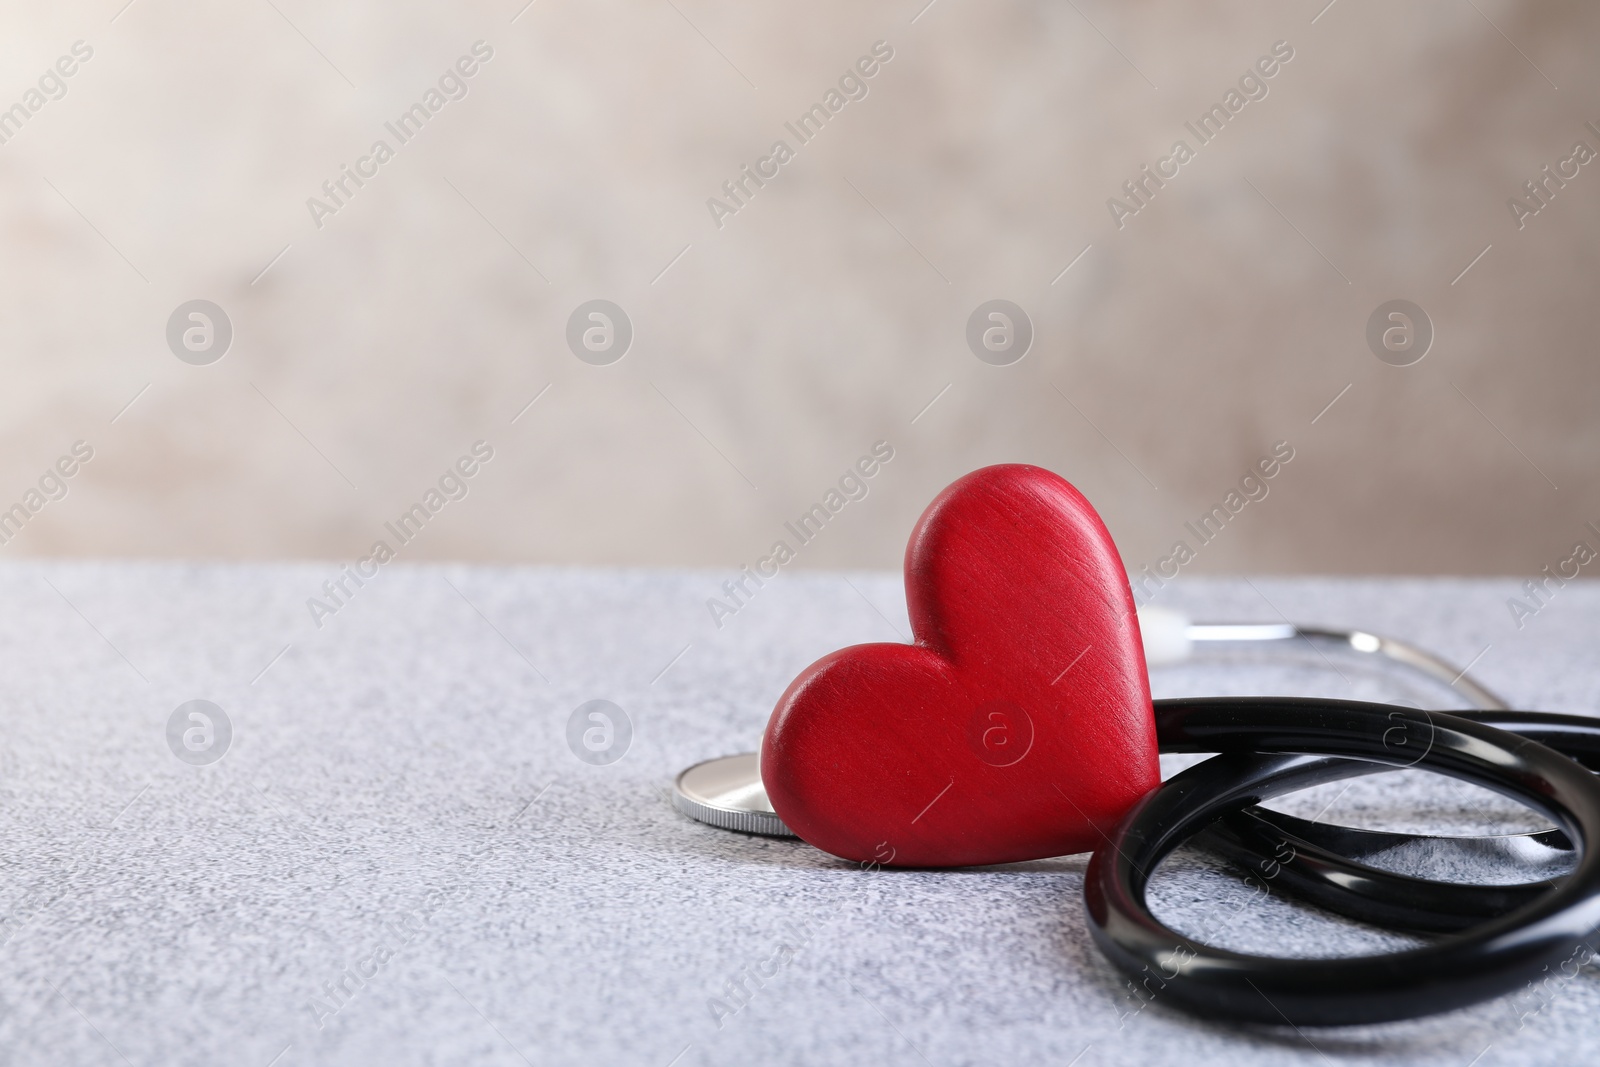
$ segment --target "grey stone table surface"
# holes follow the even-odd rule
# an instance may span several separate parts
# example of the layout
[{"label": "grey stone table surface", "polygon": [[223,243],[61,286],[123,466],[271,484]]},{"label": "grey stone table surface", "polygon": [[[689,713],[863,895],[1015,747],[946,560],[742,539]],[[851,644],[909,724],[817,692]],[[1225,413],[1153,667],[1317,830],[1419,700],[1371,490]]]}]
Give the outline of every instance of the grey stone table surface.
[{"label": "grey stone table surface", "polygon": [[[705,606],[728,575],[711,572],[388,566],[314,625],[306,601],[341,574],[334,565],[14,564],[0,568],[0,707],[0,1063],[9,1064],[610,1064],[880,1063],[885,1064],[1419,1063],[1457,1066],[1594,1062],[1600,1053],[1600,974],[1595,967],[1466,1011],[1408,1023],[1338,1030],[1248,1029],[1195,1018],[1132,996],[1090,943],[1080,909],[1084,856],[968,871],[863,871],[795,842],[746,837],[693,823],[671,809],[666,789],[684,764],[754,747],[775,698],[799,668],[847,642],[903,638],[907,623],[897,574],[787,573],[716,629]],[[1519,626],[1507,605],[1518,581],[1182,579],[1160,601],[1211,619],[1352,625],[1408,638],[1465,665],[1520,706],[1581,713],[1600,708],[1600,587],[1571,583]],[[1152,896],[1164,918],[1230,947],[1303,955],[1380,951],[1408,943],[1269,896],[1254,902],[1231,872],[1182,852],[1159,875]],[[1276,656],[1232,653],[1153,673],[1157,694],[1299,691],[1454,706],[1448,690],[1303,649]],[[1471,830],[1528,824],[1525,815],[1478,789],[1406,771],[1289,799],[1295,809],[1352,822]],[[573,710],[598,697],[624,708],[634,732],[625,756],[604,766],[581,762],[566,740]],[[233,730],[222,758],[197,766],[175,756],[167,725],[180,705],[199,698],[220,706]]]}]

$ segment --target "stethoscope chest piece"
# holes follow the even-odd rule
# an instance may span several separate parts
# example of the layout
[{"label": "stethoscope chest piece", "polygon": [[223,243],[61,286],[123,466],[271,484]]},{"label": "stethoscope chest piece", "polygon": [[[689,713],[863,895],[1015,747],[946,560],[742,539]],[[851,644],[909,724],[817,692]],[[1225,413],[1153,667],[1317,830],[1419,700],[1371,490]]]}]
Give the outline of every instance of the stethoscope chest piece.
[{"label": "stethoscope chest piece", "polygon": [[682,813],[701,822],[724,829],[765,836],[788,837],[796,836],[774,812],[761,779],[757,753],[742,753],[695,764],[682,772],[675,781],[672,799],[674,807]]}]

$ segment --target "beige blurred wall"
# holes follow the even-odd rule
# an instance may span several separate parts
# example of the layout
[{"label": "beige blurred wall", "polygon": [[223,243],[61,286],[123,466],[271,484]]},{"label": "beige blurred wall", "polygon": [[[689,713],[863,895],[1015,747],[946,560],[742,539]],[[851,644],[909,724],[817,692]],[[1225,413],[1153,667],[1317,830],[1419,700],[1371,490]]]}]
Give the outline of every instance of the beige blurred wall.
[{"label": "beige blurred wall", "polygon": [[[22,500],[49,465],[81,439],[95,455],[1,552],[29,556],[355,559],[478,439],[495,455],[401,553],[403,558],[623,564],[751,563],[880,439],[895,455],[808,547],[797,565],[895,567],[917,513],[941,486],[976,465],[1023,460],[1059,470],[1096,502],[1133,569],[1154,562],[1281,440],[1295,455],[1184,572],[1531,572],[1565,557],[1600,514],[1596,271],[1600,162],[1586,166],[1519,230],[1506,201],[1581,140],[1600,150],[1600,9],[1579,2],[1042,3],[738,4],[683,0],[315,4],[302,0],[216,5],[73,1],[8,6],[0,18],[0,107],[10,105],[80,39],[94,55],[0,150],[0,508]],[[320,229],[305,204],[480,39],[494,57]],[[1169,146],[1280,40],[1294,58],[1121,229],[1106,202]],[[968,314],[991,297],[1020,304],[1037,332],[1027,357],[1009,367],[980,363],[964,341]],[[229,354],[209,367],[180,363],[163,336],[172,310],[197,296],[223,306],[236,332]],[[566,348],[571,311],[598,296],[626,309],[636,336],[620,363],[591,367]],[[1385,366],[1366,345],[1368,315],[1394,297],[1420,304],[1437,334],[1424,360]],[[880,40],[894,51],[866,87],[805,146],[784,130]],[[781,137],[796,157],[719,228],[706,200]]]}]

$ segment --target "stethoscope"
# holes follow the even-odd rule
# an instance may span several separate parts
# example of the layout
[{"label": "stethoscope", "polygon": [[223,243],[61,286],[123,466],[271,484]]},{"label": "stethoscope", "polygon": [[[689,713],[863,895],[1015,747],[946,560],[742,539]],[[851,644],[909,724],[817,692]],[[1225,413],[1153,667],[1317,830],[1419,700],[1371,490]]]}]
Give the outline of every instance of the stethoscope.
[{"label": "stethoscope", "polygon": [[[1274,624],[1195,623],[1175,611],[1146,608],[1138,613],[1146,660],[1151,667],[1187,662],[1200,647],[1309,643],[1400,665],[1455,690],[1474,710],[1446,714],[1351,701],[1303,698],[1191,698],[1153,702],[1161,751],[1219,754],[1168,779],[1140,802],[1094,854],[1085,877],[1085,905],[1092,936],[1105,955],[1132,980],[1173,1004],[1207,1015],[1268,1024],[1327,1025],[1381,1022],[1448,1010],[1515,990],[1581,955],[1587,962],[1600,946],[1600,786],[1589,770],[1600,770],[1600,719],[1516,711],[1462,669],[1410,643],[1362,631]],[[1144,899],[1149,878],[1167,855],[1187,842],[1243,868],[1263,890],[1277,889],[1356,920],[1436,938],[1427,945],[1395,954],[1334,959],[1275,959],[1220,950],[1171,929],[1154,917]],[[1558,828],[1540,832],[1467,838],[1371,831],[1306,820],[1258,807],[1261,802],[1298,789],[1397,767],[1433,769],[1498,791],[1547,814]],[[677,776],[674,807],[702,823],[749,834],[794,838],[766,797],[756,752],[697,763]],[[1407,852],[1516,859],[1540,879],[1511,885],[1469,885],[1410,877],[1363,861]]]},{"label": "stethoscope", "polygon": [[[1193,660],[1198,647],[1246,646],[1291,647],[1298,641],[1315,647],[1370,656],[1400,665],[1451,688],[1465,698],[1475,710],[1506,711],[1508,704],[1464,670],[1410,643],[1361,631],[1302,626],[1291,623],[1196,623],[1174,609],[1146,606],[1137,612],[1148,667],[1175,666]],[[683,771],[675,782],[673,805],[686,816],[719,828],[772,837],[796,837],[773,810],[761,781],[757,753],[747,752],[701,762]],[[1505,840],[1531,840],[1539,835],[1513,835]]]}]

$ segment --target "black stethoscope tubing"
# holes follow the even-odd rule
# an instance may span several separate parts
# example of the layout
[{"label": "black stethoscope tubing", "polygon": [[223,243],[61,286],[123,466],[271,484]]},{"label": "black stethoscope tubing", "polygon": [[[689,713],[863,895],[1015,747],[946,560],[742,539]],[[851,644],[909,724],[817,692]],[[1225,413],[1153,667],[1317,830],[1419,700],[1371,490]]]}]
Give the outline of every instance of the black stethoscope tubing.
[{"label": "black stethoscope tubing", "polygon": [[[1139,802],[1092,857],[1085,881],[1085,904],[1093,939],[1115,966],[1163,999],[1199,1014],[1267,1024],[1336,1025],[1382,1022],[1451,1010],[1517,989],[1590,943],[1600,922],[1600,778],[1541,743],[1469,718],[1357,702],[1300,698],[1204,698],[1156,702],[1158,732],[1164,752],[1222,753],[1170,779]],[[1387,955],[1326,959],[1280,959],[1243,954],[1203,944],[1167,927],[1152,915],[1144,899],[1149,878],[1166,855],[1217,819],[1293,789],[1371,772],[1352,760],[1392,767],[1414,766],[1465,780],[1518,799],[1549,816],[1576,847],[1572,873],[1507,913],[1442,937],[1431,944]]]},{"label": "black stethoscope tubing", "polygon": [[[1276,888],[1344,916],[1386,928],[1421,933],[1456,933],[1530,903],[1552,889],[1570,866],[1572,844],[1560,830],[1495,837],[1443,837],[1364,830],[1311,821],[1252,806],[1223,816],[1192,840],[1193,846],[1229,860],[1257,877],[1270,872]],[[1438,881],[1400,874],[1360,862],[1363,857],[1402,850],[1425,851],[1463,858],[1495,850],[1540,856],[1545,867],[1560,867],[1556,876],[1510,885],[1481,885]],[[1593,770],[1600,767],[1600,719],[1550,713],[1503,711],[1463,711],[1450,714],[1537,741]],[[1383,768],[1366,764],[1367,772]]]}]

